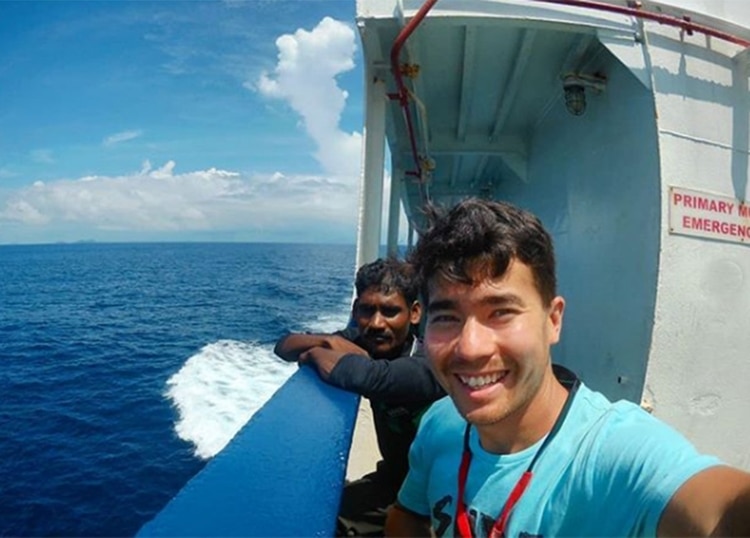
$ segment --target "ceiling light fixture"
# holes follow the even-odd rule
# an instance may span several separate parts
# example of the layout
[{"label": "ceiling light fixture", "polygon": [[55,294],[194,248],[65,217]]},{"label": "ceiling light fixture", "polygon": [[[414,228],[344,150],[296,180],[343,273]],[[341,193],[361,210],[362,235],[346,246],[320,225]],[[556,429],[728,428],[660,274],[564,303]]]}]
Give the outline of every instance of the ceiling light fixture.
[{"label": "ceiling light fixture", "polygon": [[585,111],[586,107],[586,88],[597,94],[603,92],[606,86],[606,77],[599,75],[587,75],[575,73],[571,73],[563,76],[563,85],[566,109],[573,115],[578,116],[582,115]]}]

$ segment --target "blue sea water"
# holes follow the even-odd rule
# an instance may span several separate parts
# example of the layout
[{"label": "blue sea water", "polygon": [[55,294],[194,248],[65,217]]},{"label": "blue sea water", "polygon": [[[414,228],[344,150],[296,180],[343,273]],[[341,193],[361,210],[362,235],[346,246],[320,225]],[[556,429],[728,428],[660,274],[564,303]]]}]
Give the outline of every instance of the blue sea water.
[{"label": "blue sea water", "polygon": [[149,521],[297,368],[274,357],[273,344],[286,330],[335,330],[345,324],[351,295],[355,253],[353,246],[269,244],[107,244],[85,243],[37,246],[0,246],[0,536],[132,536]]}]

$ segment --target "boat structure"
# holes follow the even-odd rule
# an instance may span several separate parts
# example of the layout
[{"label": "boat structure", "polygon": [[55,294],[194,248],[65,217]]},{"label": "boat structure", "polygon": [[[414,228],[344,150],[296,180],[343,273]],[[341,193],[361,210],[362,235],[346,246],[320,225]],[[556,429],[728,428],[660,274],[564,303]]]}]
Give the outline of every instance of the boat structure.
[{"label": "boat structure", "polygon": [[[553,360],[574,370],[588,385],[614,399],[634,401],[687,436],[703,452],[715,454],[732,465],[750,469],[750,439],[746,415],[750,405],[750,90],[750,3],[743,0],[426,0],[357,0],[357,21],[365,64],[365,127],[357,266],[377,258],[381,243],[396,253],[399,235],[407,235],[411,245],[424,225],[420,208],[428,202],[449,206],[470,195],[508,201],[537,213],[553,236],[557,253],[559,291],[567,302],[562,341],[553,349]],[[141,531],[140,535],[332,536],[359,398],[326,385],[304,367],[285,384],[221,452]],[[382,208],[387,208],[386,235],[381,238]],[[408,230],[399,230],[400,213],[405,213]],[[390,170],[390,199],[383,195]]]}]

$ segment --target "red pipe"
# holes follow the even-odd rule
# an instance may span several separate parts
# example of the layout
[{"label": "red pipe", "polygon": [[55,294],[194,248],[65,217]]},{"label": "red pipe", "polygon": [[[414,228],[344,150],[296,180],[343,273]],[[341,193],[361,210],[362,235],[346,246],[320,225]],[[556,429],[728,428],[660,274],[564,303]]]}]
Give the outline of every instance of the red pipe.
[{"label": "red pipe", "polygon": [[633,16],[645,19],[656,21],[660,23],[679,27],[690,34],[694,31],[739,45],[745,47],[750,47],[750,41],[738,37],[691,21],[689,17],[680,18],[675,16],[644,11],[639,8],[624,7],[607,4],[590,0],[532,0],[530,1],[569,5],[579,7],[595,9]]},{"label": "red pipe", "polygon": [[414,175],[421,179],[422,171],[420,161],[418,156],[416,140],[409,107],[409,101],[408,92],[404,84],[401,72],[399,60],[401,50],[406,41],[411,35],[437,1],[438,0],[426,0],[415,15],[401,31],[394,42],[392,47],[390,56],[391,64],[391,69],[394,76],[397,88],[397,93],[389,95],[392,99],[398,99],[404,115],[410,142],[413,157],[416,167],[416,171],[412,172],[406,172],[407,175]]}]

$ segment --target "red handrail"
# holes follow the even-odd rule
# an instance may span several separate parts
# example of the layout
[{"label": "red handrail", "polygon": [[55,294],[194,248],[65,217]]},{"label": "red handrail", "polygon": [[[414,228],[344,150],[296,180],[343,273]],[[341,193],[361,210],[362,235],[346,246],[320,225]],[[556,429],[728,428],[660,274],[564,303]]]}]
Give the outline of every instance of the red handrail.
[{"label": "red handrail", "polygon": [[[537,2],[542,2],[566,5],[594,9],[628,15],[678,27],[690,34],[695,31],[745,47],[750,47],[750,41],[738,37],[715,29],[707,26],[692,22],[689,17],[680,17],[664,14],[645,11],[639,7],[632,7],[618,6],[590,0],[530,0]],[[640,6],[640,2],[636,5]]]},{"label": "red handrail", "polygon": [[417,150],[416,139],[409,109],[409,95],[403,81],[399,60],[402,47],[427,14],[438,0],[427,0],[420,8],[416,14],[401,31],[392,45],[390,57],[391,63],[391,69],[394,76],[397,88],[397,93],[389,95],[392,99],[398,99],[404,115],[414,161],[416,167],[416,171],[406,172],[407,175],[415,175],[421,180],[422,172],[421,165]]}]

